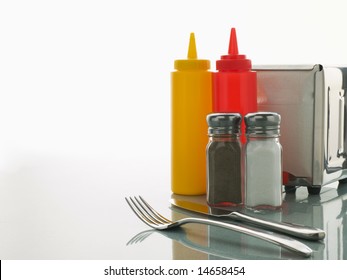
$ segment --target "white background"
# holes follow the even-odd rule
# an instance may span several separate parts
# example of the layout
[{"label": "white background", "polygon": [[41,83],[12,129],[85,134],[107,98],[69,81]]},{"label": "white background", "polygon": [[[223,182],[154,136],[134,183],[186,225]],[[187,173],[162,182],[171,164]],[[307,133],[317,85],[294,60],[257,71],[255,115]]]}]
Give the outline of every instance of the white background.
[{"label": "white background", "polygon": [[256,64],[347,64],[346,1],[299,0],[287,1],[264,0],[260,1],[203,1],[188,0],[162,1],[158,0],[96,1],[61,0],[57,1],[14,1],[0,2],[0,170],[8,170],[15,162],[14,154],[32,153],[38,155],[75,155],[82,158],[106,157],[129,160],[136,164],[139,159],[155,163],[158,159],[168,168],[170,133],[170,72],[173,68],[174,59],[186,57],[189,32],[195,32],[199,57],[210,59],[213,71],[216,59],[227,51],[230,28],[236,26],[240,53],[244,53]]},{"label": "white background", "polygon": [[[199,58],[210,59],[213,71],[216,59],[227,51],[230,28],[236,27],[240,53],[246,54],[254,64],[347,64],[346,10],[347,2],[343,0],[298,0],[286,1],[266,0],[222,1],[186,0],[164,1],[160,0],[94,1],[89,0],[29,1],[0,1],[0,222],[5,225],[0,233],[0,240],[17,240],[12,244],[0,242],[1,251],[10,253],[4,258],[69,258],[61,240],[56,245],[54,255],[48,247],[57,236],[78,230],[94,233],[84,240],[79,233],[67,235],[65,241],[73,244],[86,243],[103,234],[107,236],[118,232],[108,233],[106,229],[83,227],[94,218],[96,225],[115,218],[110,205],[124,203],[123,196],[131,194],[144,193],[151,198],[157,197],[157,207],[162,201],[162,194],[170,195],[170,73],[175,59],[186,57],[189,33],[195,32]],[[102,240],[87,251],[96,258],[106,258],[98,249]],[[43,245],[34,252],[27,245],[34,240]],[[84,258],[77,244],[72,258]],[[81,216],[86,218],[77,224],[76,219]],[[26,237],[20,236],[23,231],[27,232]]]}]

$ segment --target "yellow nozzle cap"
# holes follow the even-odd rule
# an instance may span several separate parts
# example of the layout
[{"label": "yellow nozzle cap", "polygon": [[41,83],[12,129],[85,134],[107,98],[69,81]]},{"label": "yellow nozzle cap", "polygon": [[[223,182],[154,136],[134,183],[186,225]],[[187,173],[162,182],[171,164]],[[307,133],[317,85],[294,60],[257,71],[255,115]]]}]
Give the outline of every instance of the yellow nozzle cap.
[{"label": "yellow nozzle cap", "polygon": [[190,36],[188,52],[188,56],[187,54],[188,59],[197,59],[197,55],[196,46],[195,37],[194,33],[191,33]]},{"label": "yellow nozzle cap", "polygon": [[188,52],[187,59],[181,60],[175,60],[174,66],[176,70],[208,70],[210,67],[210,61],[208,60],[197,59],[197,53],[194,33],[191,33],[190,36]]}]

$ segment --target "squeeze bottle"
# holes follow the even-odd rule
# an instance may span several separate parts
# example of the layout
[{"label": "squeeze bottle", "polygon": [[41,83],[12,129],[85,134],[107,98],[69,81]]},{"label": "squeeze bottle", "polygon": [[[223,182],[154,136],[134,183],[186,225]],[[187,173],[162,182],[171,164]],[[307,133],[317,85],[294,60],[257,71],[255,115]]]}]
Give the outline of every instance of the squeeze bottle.
[{"label": "squeeze bottle", "polygon": [[210,66],[210,60],[197,59],[197,54],[194,33],[191,32],[187,59],[175,60],[175,71],[171,73],[171,118],[172,122],[171,133],[171,188],[173,193],[184,195],[197,195],[206,193],[206,162],[205,151],[208,140],[206,136],[207,126],[206,117],[212,110],[212,74],[209,70]]},{"label": "squeeze bottle", "polygon": [[[248,113],[252,113],[257,112],[257,79],[256,72],[251,70],[252,66],[251,60],[247,59],[245,55],[239,54],[235,27],[231,29],[228,54],[226,55],[222,55],[220,60],[217,60],[216,67],[217,72],[213,73],[213,112],[232,113],[240,113],[243,117]],[[241,140],[244,144],[246,141],[244,120],[241,125]]]}]

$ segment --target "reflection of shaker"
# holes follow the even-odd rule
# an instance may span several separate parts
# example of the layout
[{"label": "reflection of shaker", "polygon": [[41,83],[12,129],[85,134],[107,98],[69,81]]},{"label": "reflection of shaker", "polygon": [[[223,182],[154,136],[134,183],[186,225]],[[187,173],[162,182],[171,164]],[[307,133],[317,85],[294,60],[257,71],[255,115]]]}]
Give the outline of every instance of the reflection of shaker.
[{"label": "reflection of shaker", "polygon": [[209,254],[208,259],[211,260],[234,259],[247,259],[252,257],[247,255],[246,255],[244,251],[243,244],[243,239],[245,235],[238,232],[227,230],[217,227],[209,226],[208,235],[208,244],[210,252],[220,252],[220,254],[212,254],[214,253]]},{"label": "reflection of shaker", "polygon": [[245,151],[245,176],[246,207],[255,208],[279,208],[282,204],[282,148],[279,141],[280,129],[280,115],[276,113],[265,112],[259,113],[249,113],[245,117],[247,140]]},{"label": "reflection of shaker", "polygon": [[[300,258],[298,255],[286,249],[282,249],[281,247],[265,241],[253,237],[248,235],[244,235],[242,241],[242,245],[244,254],[250,256],[254,258],[267,259],[280,259],[282,258],[287,259]],[[252,210],[245,209],[245,214],[249,213],[249,214],[253,216],[261,219],[268,220],[276,222],[282,222],[282,213],[281,209],[275,211],[271,210],[265,210],[257,211],[256,213]]]},{"label": "reflection of shaker", "polygon": [[243,200],[242,183],[241,160],[241,146],[239,138],[240,131],[241,115],[239,114],[225,113],[217,113],[213,114],[209,114],[207,117],[209,140],[206,150],[207,164],[207,201],[209,205],[216,206],[232,206],[242,204]]}]

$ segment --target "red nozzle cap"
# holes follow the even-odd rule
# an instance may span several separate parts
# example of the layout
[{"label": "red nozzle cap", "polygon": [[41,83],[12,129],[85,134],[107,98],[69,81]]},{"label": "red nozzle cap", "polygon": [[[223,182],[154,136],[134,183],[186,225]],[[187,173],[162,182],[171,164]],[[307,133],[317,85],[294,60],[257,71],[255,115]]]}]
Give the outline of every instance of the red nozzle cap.
[{"label": "red nozzle cap", "polygon": [[238,47],[236,33],[235,27],[231,29],[230,37],[228,53],[228,55],[222,55],[220,61],[219,59],[216,63],[216,69],[220,71],[242,71],[249,70],[253,67],[252,66],[251,60],[247,59],[245,55],[240,55],[238,52]]},{"label": "red nozzle cap", "polygon": [[231,55],[238,55],[238,46],[237,41],[236,32],[235,28],[232,28],[231,31],[229,42],[229,47],[228,54]]}]

